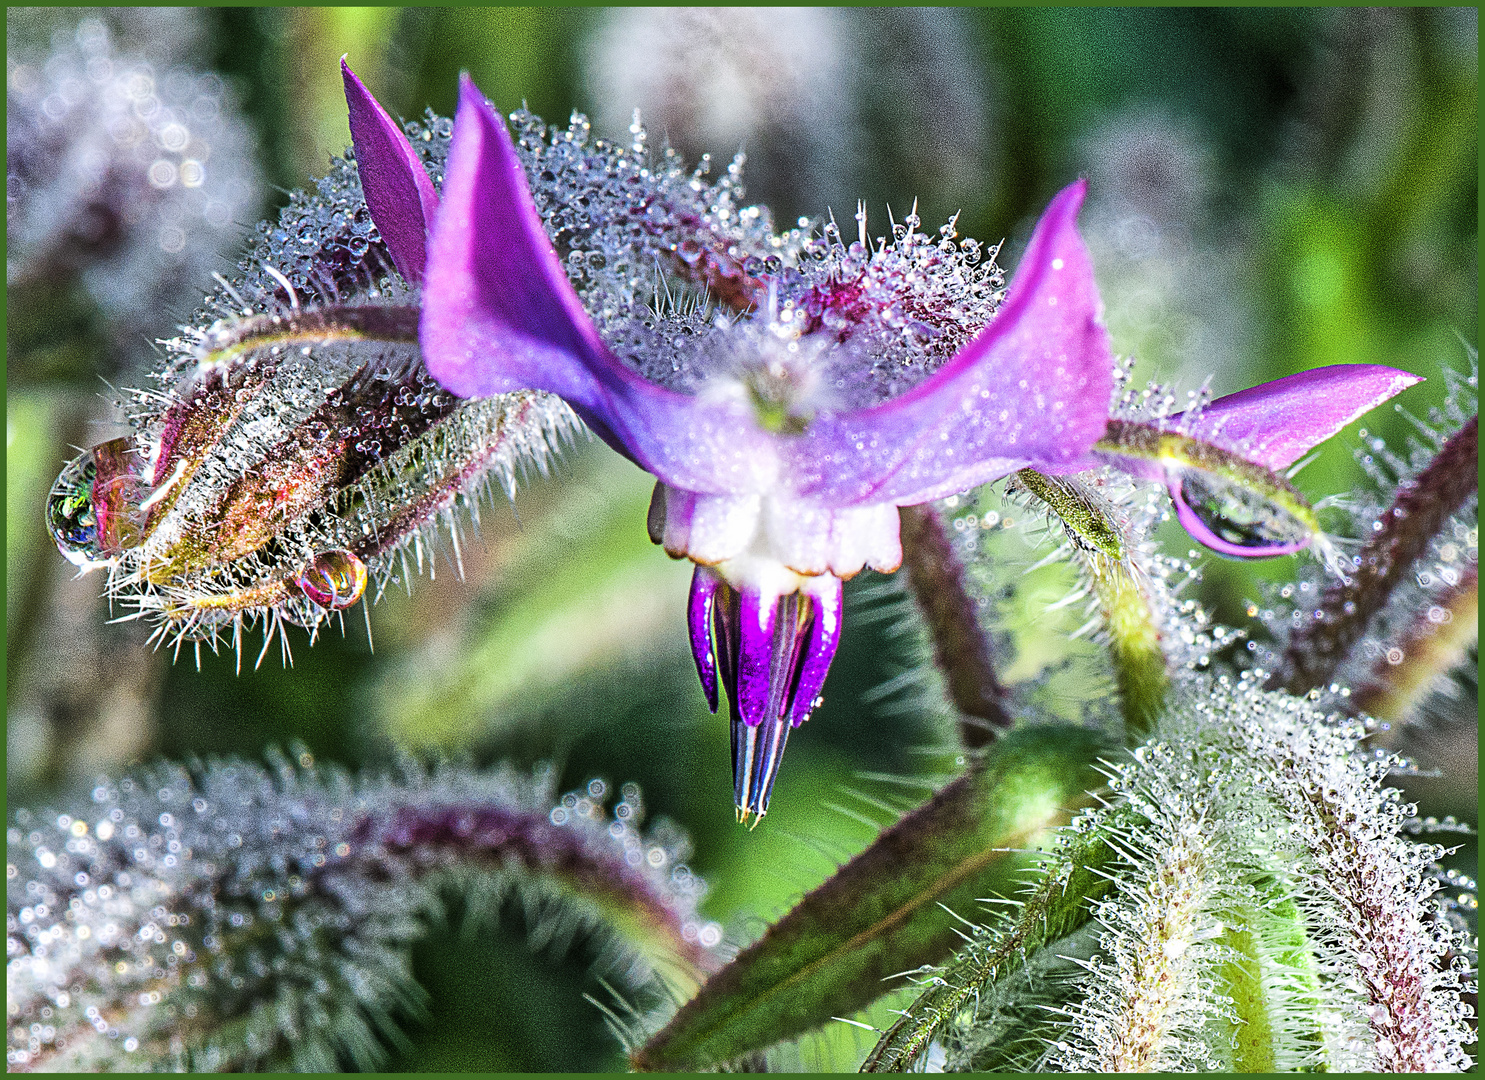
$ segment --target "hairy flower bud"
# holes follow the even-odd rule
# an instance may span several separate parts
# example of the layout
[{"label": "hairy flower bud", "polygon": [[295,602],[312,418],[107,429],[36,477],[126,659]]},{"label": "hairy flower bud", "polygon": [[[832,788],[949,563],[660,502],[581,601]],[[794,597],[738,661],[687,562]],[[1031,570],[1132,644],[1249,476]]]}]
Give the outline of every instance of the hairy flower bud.
[{"label": "hairy flower bud", "polygon": [[[315,630],[327,617],[358,602],[370,582],[379,587],[411,555],[420,568],[433,555],[437,525],[449,527],[458,559],[456,506],[475,509],[492,480],[510,495],[522,467],[543,468],[560,437],[574,429],[569,411],[557,400],[529,391],[465,403],[442,389],[425,372],[417,343],[418,293],[398,276],[367,212],[353,162],[336,162],[313,198],[297,194],[244,260],[236,281],[223,280],[182,336],[168,342],[161,391],[134,391],[126,407],[133,433],[99,445],[63,469],[48,505],[48,524],[63,554],[82,569],[107,568],[110,600],[156,622],[163,640],[214,640],[223,633],[240,648],[242,627],[262,618],[270,632],[285,623]],[[424,152],[439,153],[434,127],[422,127]]]}]

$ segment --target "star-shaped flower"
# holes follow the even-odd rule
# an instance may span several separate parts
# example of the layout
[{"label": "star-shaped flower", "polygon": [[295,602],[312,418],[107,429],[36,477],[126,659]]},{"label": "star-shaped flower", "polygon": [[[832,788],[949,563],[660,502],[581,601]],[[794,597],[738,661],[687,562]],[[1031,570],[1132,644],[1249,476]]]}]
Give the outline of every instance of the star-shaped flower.
[{"label": "star-shaped flower", "polygon": [[[898,509],[946,496],[1025,468],[1062,474],[1109,463],[1170,484],[1182,523],[1223,554],[1274,554],[1302,548],[1316,531],[1306,503],[1274,472],[1412,380],[1406,373],[1360,365],[1307,373],[1215,401],[1193,417],[1116,429],[1109,416],[1115,369],[1089,254],[1074,224],[1087,187],[1081,180],[1060,191],[1042,215],[1008,289],[969,267],[945,230],[939,242],[915,232],[916,218],[876,248],[863,241],[813,260],[803,248],[766,261],[720,243],[705,221],[668,251],[679,268],[702,261],[742,263],[726,280],[748,302],[708,320],[673,315],[681,334],[645,333],[605,313],[596,322],[569,277],[532,194],[532,182],[504,122],[465,76],[439,196],[402,132],[345,67],[357,159],[371,212],[404,278],[423,282],[421,344],[427,369],[445,388],[466,397],[537,388],[562,396],[603,441],[657,477],[649,532],[671,555],[695,561],[688,625],[700,679],[715,711],[719,678],[731,708],[736,802],[743,819],[765,812],[786,739],[816,705],[841,633],[842,582],[866,567],[890,573],[901,563]],[[637,220],[661,200],[635,202]],[[667,312],[632,313],[663,323]]]}]

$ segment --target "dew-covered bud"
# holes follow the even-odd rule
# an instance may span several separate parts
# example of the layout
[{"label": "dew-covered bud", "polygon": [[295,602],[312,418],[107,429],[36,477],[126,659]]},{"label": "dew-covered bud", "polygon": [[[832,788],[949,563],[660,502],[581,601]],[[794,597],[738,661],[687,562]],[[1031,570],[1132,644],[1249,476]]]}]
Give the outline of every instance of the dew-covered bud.
[{"label": "dew-covered bud", "polygon": [[[155,622],[162,640],[212,640],[223,633],[240,648],[243,624],[300,625],[314,632],[325,619],[361,600],[370,582],[383,583],[410,553],[420,568],[435,555],[440,528],[456,532],[459,506],[473,512],[492,484],[513,494],[518,470],[530,464],[541,470],[561,437],[576,427],[565,404],[529,391],[467,402],[438,387],[423,367],[418,345],[419,293],[397,274],[365,206],[354,162],[340,160],[312,198],[299,192],[244,259],[238,277],[221,281],[180,337],[167,342],[159,389],[131,391],[124,406],[132,433],[97,445],[64,468],[47,505],[48,526],[63,555],[83,569],[107,568],[110,600]],[[447,145],[429,126],[417,142],[435,170]]]}]

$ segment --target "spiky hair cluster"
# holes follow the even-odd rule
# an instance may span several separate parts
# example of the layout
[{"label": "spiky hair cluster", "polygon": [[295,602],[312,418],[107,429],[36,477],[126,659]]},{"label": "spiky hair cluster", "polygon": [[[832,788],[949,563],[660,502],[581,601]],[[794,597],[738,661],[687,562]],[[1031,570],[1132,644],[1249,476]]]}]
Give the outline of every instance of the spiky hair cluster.
[{"label": "spiky hair cluster", "polygon": [[408,952],[441,907],[440,885],[460,881],[495,904],[505,893],[519,893],[548,938],[587,928],[601,930],[610,972],[635,992],[654,989],[657,973],[684,981],[711,966],[721,930],[696,912],[705,886],[687,867],[688,841],[664,821],[645,831],[639,789],[625,784],[616,803],[602,780],[558,799],[551,773],[404,768],[396,774],[358,779],[320,767],[303,754],[295,761],[280,757],[268,768],[233,760],[189,768],[166,766],[95,786],[90,801],[61,812],[19,812],[8,831],[9,1067],[125,1070],[153,1066],[212,1070],[275,1067],[322,1072],[348,1060],[364,1068],[381,1061],[382,1038],[418,999]]},{"label": "spiky hair cluster", "polygon": [[[1428,1071],[1463,1068],[1469,1009],[1460,996],[1471,987],[1465,922],[1436,894],[1441,884],[1431,869],[1445,849],[1406,838],[1403,825],[1414,810],[1383,782],[1394,760],[1356,753],[1364,726],[1320,713],[1304,700],[1261,690],[1254,678],[1222,678],[1178,707],[1152,741],[1119,770],[1115,784],[1145,820],[1121,839],[1133,871],[1099,910],[1106,959],[1074,1008],[1060,1065],[1105,1069],[1122,1060],[1189,1068],[1264,1065],[1271,1069],[1320,1064],[1347,1070]],[[1268,1038],[1262,1060],[1246,1060],[1254,1034]]]}]

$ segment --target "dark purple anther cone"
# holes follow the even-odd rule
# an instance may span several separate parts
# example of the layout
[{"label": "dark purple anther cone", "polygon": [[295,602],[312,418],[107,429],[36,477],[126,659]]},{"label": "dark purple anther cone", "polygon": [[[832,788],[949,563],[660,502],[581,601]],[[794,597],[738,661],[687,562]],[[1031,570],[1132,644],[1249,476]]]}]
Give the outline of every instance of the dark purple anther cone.
[{"label": "dark purple anther cone", "polygon": [[715,713],[718,707],[715,660],[711,642],[711,622],[717,589],[722,580],[712,571],[698,566],[693,574],[688,607],[688,626],[690,643],[700,679],[711,711]]},{"label": "dark purple anther cone", "polygon": [[734,588],[710,567],[698,566],[693,576],[688,619],[694,658],[711,708],[717,710],[717,677],[719,673],[730,709],[735,801],[740,821],[756,823],[766,812],[790,729],[805,721],[816,704],[839,641],[842,594],[840,580],[828,575],[809,581],[809,588],[778,596],[750,587]]}]

